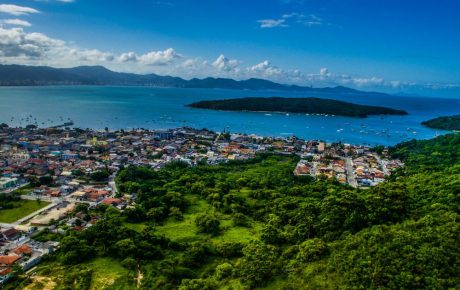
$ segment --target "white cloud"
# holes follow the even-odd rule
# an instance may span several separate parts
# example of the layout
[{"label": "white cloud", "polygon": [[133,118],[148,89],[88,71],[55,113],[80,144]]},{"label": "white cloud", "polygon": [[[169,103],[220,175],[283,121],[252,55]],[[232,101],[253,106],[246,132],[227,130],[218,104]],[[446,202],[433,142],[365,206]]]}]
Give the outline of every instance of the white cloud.
[{"label": "white cloud", "polygon": [[169,48],[163,51],[153,51],[145,54],[138,57],[139,62],[143,64],[155,66],[164,66],[169,64],[183,57],[172,48]]},{"label": "white cloud", "polygon": [[7,29],[0,27],[0,57],[15,58],[15,57],[26,58],[34,58],[45,57],[46,53],[52,50],[55,50],[64,45],[63,41],[50,38],[43,34],[39,33],[27,33],[21,28],[15,28]]},{"label": "white cloud", "polygon": [[321,68],[320,71],[320,76],[327,77],[329,75],[329,71],[328,68]]},{"label": "white cloud", "polygon": [[56,0],[59,2],[68,3],[72,3],[76,1],[74,0]]},{"label": "white cloud", "polygon": [[104,62],[110,62],[114,60],[115,60],[115,56],[111,53],[107,52],[103,52],[96,49],[88,50],[70,49],[69,51],[69,55],[67,56],[71,56],[77,60],[85,62],[99,63]]},{"label": "white cloud", "polygon": [[136,53],[132,52],[126,52],[128,53],[123,53],[118,57],[119,61],[124,63],[125,62],[136,62],[138,61],[138,57]]},{"label": "white cloud", "polygon": [[240,61],[233,59],[229,59],[227,58],[222,54],[211,64],[220,71],[227,72],[231,72],[237,70],[240,63]]},{"label": "white cloud", "polygon": [[256,22],[260,23],[260,27],[262,28],[266,28],[283,27],[287,27],[287,25],[285,23],[285,19],[262,19],[264,20],[259,20]]},{"label": "white cloud", "polygon": [[267,60],[264,61],[249,68],[249,72],[255,76],[261,76],[271,78],[269,77],[274,77],[282,75],[284,72],[283,70],[275,66],[272,66],[270,62]]},{"label": "white cloud", "polygon": [[27,21],[19,19],[5,19],[0,22],[8,25],[19,26],[30,27],[31,25],[31,23]]},{"label": "white cloud", "polygon": [[316,26],[323,25],[324,23],[322,18],[317,16],[313,14],[309,14],[311,15],[301,17],[297,19],[298,23],[305,24],[303,25],[310,26]]},{"label": "white cloud", "polygon": [[52,38],[44,34],[36,32],[28,32],[19,27],[7,28],[0,26],[0,63],[35,65],[47,65],[57,67],[67,67],[83,65],[102,65],[116,71],[120,71],[140,73],[154,73],[162,75],[169,75],[187,78],[224,77],[237,79],[260,78],[281,83],[303,85],[312,85],[319,87],[342,85],[365,89],[397,90],[414,88],[431,89],[446,89],[459,88],[460,84],[440,84],[436,83],[424,84],[394,80],[389,81],[382,78],[373,76],[367,77],[336,73],[332,72],[327,68],[322,68],[316,73],[308,73],[295,69],[283,69],[266,60],[253,65],[244,65],[241,60],[227,58],[222,53],[213,62],[199,57],[190,57],[179,53],[171,47],[165,50],[152,51],[141,55],[131,51],[117,54],[96,49],[84,49],[72,46],[64,41]]},{"label": "white cloud", "polygon": [[274,19],[260,20],[257,22],[261,23],[261,28],[269,28],[281,26],[286,27],[294,25],[303,25],[311,27],[312,26],[319,26],[325,24],[324,20],[320,17],[314,14],[306,15],[302,13],[293,12],[288,14],[283,14],[280,19]]},{"label": "white cloud", "polygon": [[4,13],[13,15],[18,16],[23,15],[27,15],[35,13],[39,13],[39,11],[33,8],[15,5],[13,4],[0,4],[0,13]]}]

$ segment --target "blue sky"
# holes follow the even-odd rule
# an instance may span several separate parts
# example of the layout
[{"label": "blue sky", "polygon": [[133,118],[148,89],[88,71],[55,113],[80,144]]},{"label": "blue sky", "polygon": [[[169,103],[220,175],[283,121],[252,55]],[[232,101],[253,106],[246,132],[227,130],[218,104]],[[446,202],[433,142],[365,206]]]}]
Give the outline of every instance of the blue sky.
[{"label": "blue sky", "polygon": [[[88,0],[61,1],[55,0],[14,0],[0,4],[0,16],[3,34],[20,42],[17,54],[11,43],[0,45],[0,61],[4,63],[43,64],[58,66],[68,66],[84,64],[101,64],[116,70],[146,73],[151,72],[189,77],[219,76],[236,78],[259,77],[291,83],[322,85],[344,84],[349,86],[401,90],[415,87],[444,88],[455,88],[460,81],[460,21],[459,17],[460,1],[450,0],[385,0],[303,0],[239,1],[207,0],[203,1],[183,0],[116,1]],[[43,48],[36,34],[47,38]],[[31,54],[28,50],[29,45],[35,49]],[[27,43],[28,35],[33,43]]]}]

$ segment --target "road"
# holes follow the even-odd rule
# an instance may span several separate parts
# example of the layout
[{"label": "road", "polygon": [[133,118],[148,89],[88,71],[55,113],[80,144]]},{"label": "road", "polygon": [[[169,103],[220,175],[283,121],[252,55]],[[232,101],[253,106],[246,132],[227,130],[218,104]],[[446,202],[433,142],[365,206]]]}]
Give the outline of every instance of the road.
[{"label": "road", "polygon": [[376,155],[378,154],[373,154],[373,155],[379,164],[385,176],[389,175],[390,173],[388,169],[385,165],[383,161],[381,160],[380,156]]},{"label": "road", "polygon": [[116,187],[115,178],[117,173],[116,172],[114,173],[113,174],[109,176],[109,181],[108,183],[109,185],[112,189],[112,195],[116,195],[118,192]]},{"label": "road", "polygon": [[348,184],[355,188],[359,186],[358,185],[355,176],[354,177],[353,163],[351,158],[347,157],[346,159],[345,157],[346,164],[347,178]]}]

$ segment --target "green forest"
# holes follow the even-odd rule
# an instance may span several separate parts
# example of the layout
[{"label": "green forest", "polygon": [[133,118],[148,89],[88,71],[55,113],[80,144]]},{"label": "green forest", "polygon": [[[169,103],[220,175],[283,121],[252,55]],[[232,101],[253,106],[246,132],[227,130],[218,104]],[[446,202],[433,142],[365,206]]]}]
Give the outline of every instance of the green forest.
[{"label": "green forest", "polygon": [[363,118],[369,115],[407,115],[408,113],[404,111],[385,107],[362,105],[355,104],[347,102],[330,99],[318,98],[311,97],[307,98],[292,98],[272,97],[268,98],[252,97],[242,98],[219,100],[201,101],[187,105],[190,107],[197,108],[218,110],[239,111],[272,112],[298,113],[321,114],[328,114]]},{"label": "green forest", "polygon": [[[136,197],[136,205],[123,211],[103,206],[90,210],[82,206],[75,210],[100,219],[95,225],[83,231],[69,231],[63,236],[48,234],[47,238],[53,238],[61,242],[60,250],[39,266],[35,275],[51,277],[57,289],[333,289],[460,289],[460,134],[450,134],[430,140],[405,142],[390,149],[392,155],[405,161],[406,166],[394,173],[387,181],[376,187],[368,189],[355,189],[331,179],[302,177],[292,175],[298,156],[260,155],[249,161],[237,161],[215,166],[203,165],[191,167],[179,162],[171,163],[158,172],[144,167],[130,166],[120,171],[116,178],[118,188],[122,192]],[[21,289],[31,284],[33,279],[24,277],[7,284],[6,289]],[[113,280],[104,284],[100,280],[101,273]],[[36,285],[34,289],[43,289]]]},{"label": "green forest", "polygon": [[455,115],[453,116],[444,116],[422,122],[422,124],[428,127],[436,129],[446,130],[453,131],[453,130],[460,131],[460,115]]}]

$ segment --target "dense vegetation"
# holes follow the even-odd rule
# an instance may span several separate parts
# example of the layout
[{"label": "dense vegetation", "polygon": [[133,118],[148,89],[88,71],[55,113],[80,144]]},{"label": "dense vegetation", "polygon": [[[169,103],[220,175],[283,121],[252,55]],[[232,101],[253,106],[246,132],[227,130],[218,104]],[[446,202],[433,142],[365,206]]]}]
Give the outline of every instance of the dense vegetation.
[{"label": "dense vegetation", "polygon": [[[191,168],[181,163],[173,163],[159,171],[141,167],[127,167],[117,175],[118,186],[124,193],[137,195],[136,206],[120,212],[114,208],[101,207],[87,214],[104,218],[90,228],[80,232],[72,231],[61,239],[61,249],[56,256],[39,268],[37,275],[53,277],[60,289],[86,289],[95,282],[96,264],[103,259],[109,259],[117,271],[116,280],[105,286],[111,289],[249,289],[253,288],[288,289],[459,289],[460,284],[460,136],[452,134],[425,141],[412,141],[400,144],[391,150],[391,154],[406,160],[406,167],[392,175],[390,179],[377,187],[365,190],[354,189],[333,180],[320,179],[315,181],[307,177],[295,177],[292,172],[298,158],[294,156],[262,155],[253,160],[214,166],[202,165]],[[29,281],[17,281],[15,287],[24,286]]]},{"label": "dense vegetation", "polygon": [[361,105],[335,100],[331,99],[315,98],[290,98],[272,97],[268,98],[252,97],[247,98],[243,98],[220,100],[202,101],[190,104],[189,107],[218,110],[241,111],[285,112],[293,113],[329,114],[354,117],[366,117],[369,115],[405,115],[408,113],[404,111],[384,107]]},{"label": "dense vegetation", "polygon": [[460,131],[460,115],[455,115],[453,116],[444,116],[422,122],[422,124],[426,126],[431,128],[438,129],[453,131],[453,130]]}]

